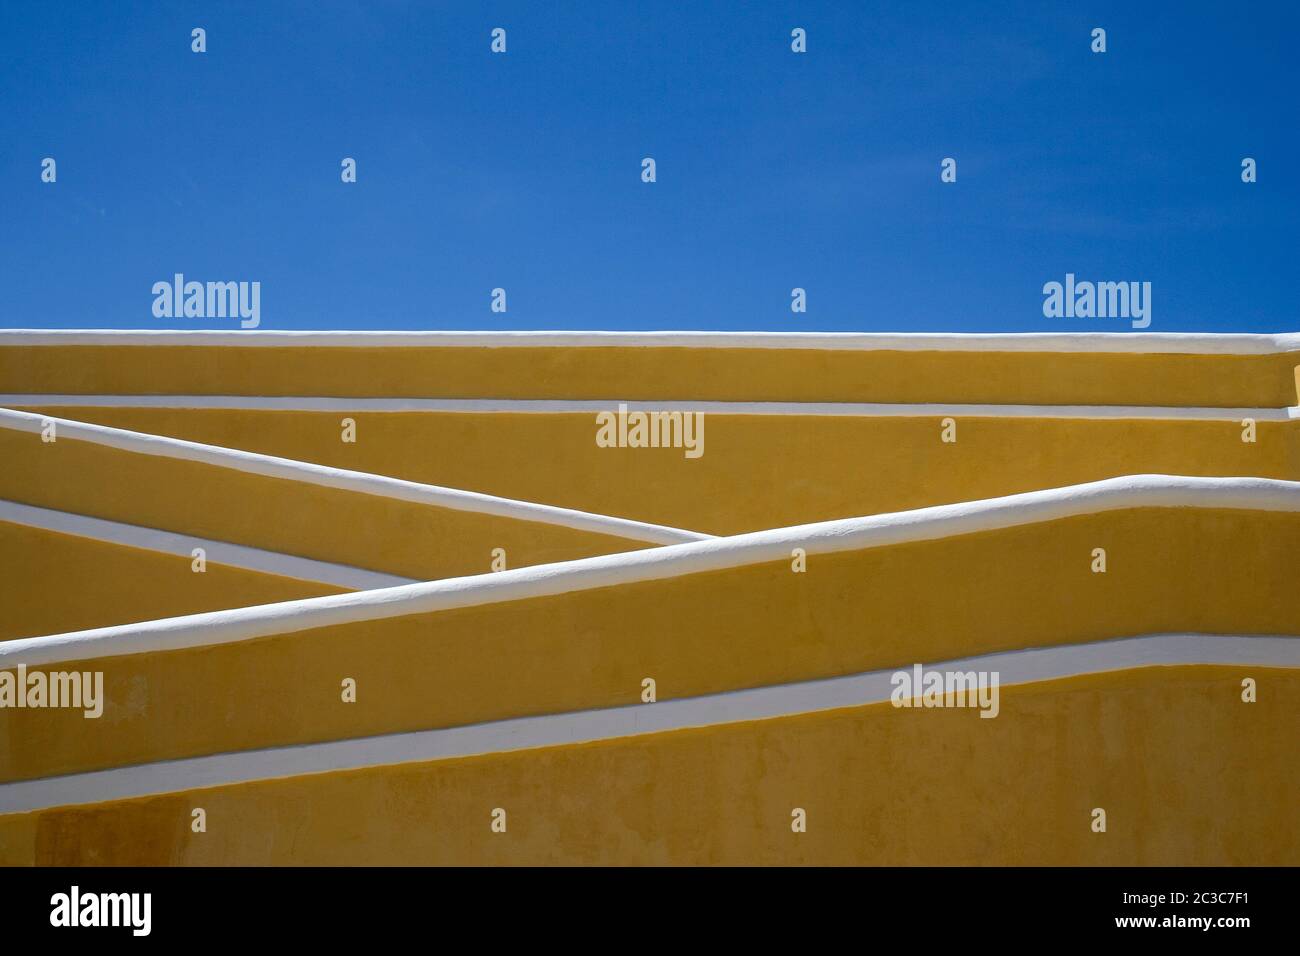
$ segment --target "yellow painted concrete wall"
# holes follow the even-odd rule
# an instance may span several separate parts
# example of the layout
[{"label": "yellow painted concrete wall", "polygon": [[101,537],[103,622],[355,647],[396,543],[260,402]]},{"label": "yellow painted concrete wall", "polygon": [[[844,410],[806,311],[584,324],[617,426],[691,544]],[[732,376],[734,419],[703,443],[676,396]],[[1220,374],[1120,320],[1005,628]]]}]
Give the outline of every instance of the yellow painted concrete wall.
[{"label": "yellow painted concrete wall", "polygon": [[4,581],[5,597],[0,612],[0,641],[158,619],[167,617],[340,593],[340,588],[208,562],[204,573],[191,570],[192,559],[0,521],[0,581]]},{"label": "yellow painted concrete wall", "polygon": [[[24,410],[323,464],[718,534],[728,534],[957,502],[1143,473],[1300,479],[1300,422],[1258,422],[1255,443],[1245,443],[1237,421],[958,418],[956,443],[941,442],[941,418],[705,415],[705,455],[686,460],[681,449],[598,448],[594,414],[357,413],[207,409],[36,407]],[[357,444],[338,442],[340,415],[357,420]]]},{"label": "yellow painted concrete wall", "polygon": [[[0,817],[0,863],[86,864],[829,864],[1294,865],[1300,862],[1300,821],[1294,806],[1300,787],[1300,676],[1293,670],[1227,667],[1162,667],[1003,688],[1000,717],[986,721],[970,710],[897,710],[886,704],[581,745],[301,777]],[[1241,677],[1258,680],[1258,703],[1240,702]],[[490,813],[498,807],[507,811],[507,833],[490,832]],[[1107,833],[1091,832],[1092,812],[1098,806],[1107,811]],[[207,833],[191,833],[191,810],[206,809]],[[791,832],[791,809],[807,811],[807,833]]]},{"label": "yellow painted concrete wall", "polygon": [[[963,710],[896,710],[886,704],[574,746],[307,776],[0,817],[0,864],[627,863],[1299,864],[1300,672],[1290,668],[1158,667],[1003,688],[998,719]],[[810,559],[803,575],[782,562],[297,632],[226,645],[58,663],[42,670],[103,670],[107,704],[98,721],[71,710],[0,710],[0,783],[170,759],[638,703],[643,677],[655,677],[660,701],[1002,651],[1161,632],[1300,634],[1300,514],[1148,507]],[[57,407],[53,415],[508,497],[722,534],[982,498],[1141,472],[1300,478],[1300,422],[1261,422],[1253,445],[1236,422],[958,418],[958,443],[941,443],[939,419],[707,415],[704,458],[688,461],[678,449],[598,449],[593,414],[342,413]],[[0,347],[0,392],[637,400],[816,401],[1279,407],[1297,404],[1298,353],[1256,356],[650,348],[360,348]],[[510,567],[644,548],[644,542],[340,491],[0,429],[0,498],[422,579],[487,572],[493,547],[506,548]],[[332,588],[215,566],[196,576],[186,560],[0,523],[0,576],[7,588],[0,639],[326,593]],[[341,414],[358,419],[358,443],[339,442]],[[1259,681],[1259,703],[1240,701],[1241,677]],[[808,810],[808,833],[790,832],[790,808]],[[509,833],[490,832],[492,808],[508,809]],[[1090,831],[1092,807],[1108,810],[1108,833]],[[1090,572],[1094,547],[1108,549],[1108,573]],[[208,811],[208,833],[190,832],[193,807]],[[340,701],[342,678],[357,680],[357,704]]]},{"label": "yellow painted concrete wall", "polygon": [[0,498],[419,579],[431,579],[489,572],[493,548],[505,548],[508,566],[516,567],[642,548],[645,543],[548,524],[466,512],[240,472],[207,464],[151,456],[64,437],[46,444],[39,435],[0,428]]},{"label": "yellow painted concrete wall", "polygon": [[1041,403],[1050,404],[1130,404],[1282,407],[1297,404],[1295,373],[1300,354],[1230,355],[956,351],[878,351],[783,349],[575,347],[434,348],[117,346],[0,346],[0,393],[285,395],[607,399]]},{"label": "yellow painted concrete wall", "polygon": [[[225,751],[312,742],[639,702],[642,678],[655,677],[660,700],[821,678],[1007,650],[1166,632],[1300,634],[1300,590],[1295,587],[1294,558],[1300,551],[1300,514],[1178,508],[1124,510],[936,540],[810,557],[804,574],[780,562],[444,611],[320,628],[227,645],[59,664],[59,670],[104,670],[105,717],[89,721],[73,711],[0,710],[0,736],[11,744],[0,756],[0,781]],[[1108,549],[1108,573],[1091,573],[1092,548]],[[346,676],[357,680],[357,703],[342,703],[339,686]]]}]

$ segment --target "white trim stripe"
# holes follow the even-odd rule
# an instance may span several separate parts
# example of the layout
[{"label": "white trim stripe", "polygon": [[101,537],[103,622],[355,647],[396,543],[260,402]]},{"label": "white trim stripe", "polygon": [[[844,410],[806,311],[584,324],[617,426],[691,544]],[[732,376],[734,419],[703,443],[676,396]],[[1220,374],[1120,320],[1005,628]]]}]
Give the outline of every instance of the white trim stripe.
[{"label": "white trim stripe", "polygon": [[184,558],[188,562],[195,547],[203,548],[209,563],[356,590],[392,587],[415,583],[419,580],[240,545],[56,510],[37,507],[0,499],[0,521]]},{"label": "white trim stripe", "polygon": [[39,434],[45,420],[55,421],[58,440],[69,439],[83,441],[141,454],[202,463],[251,474],[312,484],[448,509],[561,526],[636,541],[660,544],[705,540],[709,535],[646,523],[403,480],[110,427],[77,422],[51,416],[0,408],[0,428]]},{"label": "white trim stripe", "polygon": [[1261,408],[1093,405],[935,404],[813,402],[645,401],[385,398],[170,395],[84,395],[0,394],[0,407],[148,408],[377,413],[428,413],[593,414],[606,411],[617,412],[621,403],[630,411],[697,412],[715,416],[962,417],[1082,419],[1125,419],[1240,421],[1245,418],[1281,422],[1300,416],[1297,408]]},{"label": "white trim stripe", "polygon": [[[643,704],[490,722],[453,728],[332,741],[324,743],[230,753],[24,781],[0,785],[0,814],[26,812],[61,806],[89,804],[265,780],[636,737],[687,728],[706,727],[867,705],[889,700],[895,667],[856,675]],[[1163,634],[1083,644],[1005,652],[924,665],[930,671],[998,671],[1000,686],[1032,683],[1082,675],[1170,665],[1235,665],[1300,668],[1300,637]]]},{"label": "white trim stripe", "polygon": [[468,348],[522,347],[527,348],[642,348],[657,347],[882,351],[972,351],[1200,354],[1269,354],[1300,350],[1300,333],[1239,334],[1164,332],[930,333],[654,331],[477,331],[90,330],[0,329],[0,348],[32,346],[198,346],[221,347],[278,346]]},{"label": "white trim stripe", "polygon": [[789,559],[792,546],[802,547],[809,555],[850,551],[1007,528],[1075,516],[1135,508],[1207,508],[1300,513],[1300,482],[1254,478],[1213,478],[1145,475],[1111,479],[978,501],[783,528],[709,540],[344,595],[337,595],[0,643],[0,668],[216,645],[329,626],[447,610],[683,576]]}]

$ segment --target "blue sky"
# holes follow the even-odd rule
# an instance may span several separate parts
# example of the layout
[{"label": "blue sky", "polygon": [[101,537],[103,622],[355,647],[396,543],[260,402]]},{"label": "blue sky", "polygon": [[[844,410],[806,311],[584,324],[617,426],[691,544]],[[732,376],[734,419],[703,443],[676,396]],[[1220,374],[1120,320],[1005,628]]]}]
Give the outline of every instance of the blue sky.
[{"label": "blue sky", "polygon": [[[1041,285],[1073,271],[1080,279],[1151,281],[1153,330],[1278,331],[1295,330],[1300,136],[1296,105],[1300,6],[1294,3],[667,3],[403,3],[393,2],[71,3],[6,0],[0,14],[0,327],[238,328],[235,319],[154,319],[151,285],[181,271],[188,279],[260,281],[262,329],[724,329],[910,331],[1129,331],[1126,319],[1045,319]],[[957,158],[958,182],[940,183],[940,159]],[[340,182],[342,157],[357,158],[358,183]],[[790,289],[807,289],[808,313],[790,312]],[[490,30],[506,28],[508,53],[490,53]],[[506,288],[509,312],[490,312],[491,288]],[[1108,52],[1090,53],[1090,30],[1106,28]],[[790,30],[807,29],[808,53],[791,53]],[[1259,182],[1241,183],[1240,161],[1257,159]],[[206,28],[208,52],[191,53],[190,30]],[[41,159],[57,159],[57,183],[40,182]],[[640,182],[644,156],[656,158],[658,182]]]}]

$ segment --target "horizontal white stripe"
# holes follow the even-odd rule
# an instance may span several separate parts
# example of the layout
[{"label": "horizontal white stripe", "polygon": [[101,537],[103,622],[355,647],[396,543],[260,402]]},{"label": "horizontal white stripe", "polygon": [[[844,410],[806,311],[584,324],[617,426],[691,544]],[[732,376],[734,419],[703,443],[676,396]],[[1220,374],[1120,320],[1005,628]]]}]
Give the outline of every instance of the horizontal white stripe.
[{"label": "horizontal white stripe", "polygon": [[8,409],[0,408],[0,428],[40,434],[45,420],[55,421],[57,440],[73,439],[153,456],[204,463],[241,472],[301,482],[449,509],[554,525],[644,542],[666,544],[708,539],[709,535],[641,522],[447,488],[254,453]]},{"label": "horizontal white stripe", "polygon": [[0,668],[214,645],[328,626],[481,605],[675,577],[789,559],[793,547],[802,547],[809,555],[843,552],[994,530],[1081,515],[1132,508],[1207,508],[1300,513],[1300,482],[1253,478],[1213,478],[1143,475],[1111,479],[991,499],[783,528],[703,541],[345,595],[330,596],[0,643]]},{"label": "horizontal white stripe", "polygon": [[417,347],[687,347],[696,348],[933,351],[1075,352],[1222,354],[1268,354],[1300,349],[1300,333],[1257,334],[1116,332],[1003,333],[979,334],[955,333],[760,332],[668,331],[633,332],[585,331],[412,331],[172,330],[70,330],[0,329],[0,346],[105,345]]},{"label": "horizontal white stripe", "polygon": [[414,579],[239,545],[13,502],[0,499],[0,521],[177,556],[190,560],[193,548],[203,548],[208,563],[277,575],[357,590],[384,588],[416,583]]},{"label": "horizontal white stripe", "polygon": [[891,417],[964,417],[1098,419],[1218,420],[1238,422],[1245,418],[1286,422],[1300,409],[1160,406],[852,403],[842,402],[760,402],[470,399],[144,395],[74,395],[0,394],[0,407],[105,407],[347,412],[439,412],[443,413],[594,414],[604,411],[617,411],[621,403],[631,411],[701,412],[709,415]]},{"label": "horizontal white stripe", "polygon": [[[851,676],[620,707],[505,720],[453,728],[370,737],[184,759],[0,785],[0,813],[26,812],[51,807],[95,803],[262,780],[632,737],[692,727],[703,727],[851,707],[890,700],[894,667]],[[1159,665],[1211,664],[1300,668],[1300,637],[1168,634],[992,654],[924,665],[927,670],[997,672],[1002,686]]]}]

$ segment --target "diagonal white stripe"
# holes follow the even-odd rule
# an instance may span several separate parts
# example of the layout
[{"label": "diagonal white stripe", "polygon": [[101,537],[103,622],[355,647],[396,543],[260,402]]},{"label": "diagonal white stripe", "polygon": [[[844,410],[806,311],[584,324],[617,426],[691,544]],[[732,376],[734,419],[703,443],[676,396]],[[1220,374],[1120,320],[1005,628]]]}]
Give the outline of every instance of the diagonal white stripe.
[{"label": "diagonal white stripe", "polygon": [[857,550],[1013,527],[1068,517],[1135,508],[1208,508],[1300,513],[1300,482],[1253,478],[1211,478],[1147,475],[1131,476],[971,502],[790,527],[689,543],[344,595],[337,595],[0,643],[0,668],[221,644],[294,631],[613,586],[789,559],[792,547],[803,547],[808,555]]},{"label": "diagonal white stripe", "polygon": [[[894,668],[843,677],[627,706],[498,721],[460,727],[232,753],[156,763],[0,785],[0,814],[106,801],[293,776],[624,738],[692,727],[703,727],[858,706],[890,700]],[[1083,644],[1030,649],[925,664],[926,670],[997,671],[1002,686],[1160,665],[1208,664],[1300,668],[1300,636],[1251,636],[1188,634],[1162,634]]]},{"label": "diagonal white stripe", "polygon": [[347,490],[450,509],[543,523],[655,544],[665,544],[708,539],[705,534],[641,522],[437,486],[137,432],[0,408],[0,428],[39,434],[47,421],[54,421],[58,440],[77,440],[152,456],[204,463],[241,472]]},{"label": "diagonal white stripe", "polygon": [[356,590],[391,587],[416,583],[414,579],[239,545],[8,501],[0,499],[0,521],[183,557],[189,561],[193,548],[203,548],[209,563],[255,571]]}]

